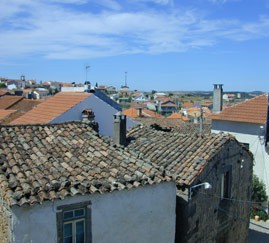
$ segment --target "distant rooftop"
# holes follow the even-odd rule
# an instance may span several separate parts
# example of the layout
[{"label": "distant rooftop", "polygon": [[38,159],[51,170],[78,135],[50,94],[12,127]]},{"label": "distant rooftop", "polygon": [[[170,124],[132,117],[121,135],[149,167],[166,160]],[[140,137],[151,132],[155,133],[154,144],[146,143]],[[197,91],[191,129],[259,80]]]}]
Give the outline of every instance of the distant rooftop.
[{"label": "distant rooftop", "polygon": [[217,114],[213,114],[208,117],[212,119],[213,120],[220,120],[238,122],[242,122],[260,124],[266,124],[267,119],[268,105],[268,94],[263,94],[251,99],[245,101],[230,107],[228,107],[221,112]]}]

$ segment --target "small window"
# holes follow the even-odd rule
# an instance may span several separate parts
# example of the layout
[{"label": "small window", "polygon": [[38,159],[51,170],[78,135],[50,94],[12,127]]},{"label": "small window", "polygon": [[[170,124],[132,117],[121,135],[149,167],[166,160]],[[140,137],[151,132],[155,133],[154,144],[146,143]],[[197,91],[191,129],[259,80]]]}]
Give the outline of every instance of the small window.
[{"label": "small window", "polygon": [[231,176],[231,172],[229,171],[227,171],[221,174],[221,196],[222,200],[224,198],[230,198],[231,190],[231,182],[230,184]]},{"label": "small window", "polygon": [[91,213],[90,208],[90,204],[91,203],[87,202],[82,203],[67,205],[57,207],[58,212],[57,213],[57,221],[58,243],[86,243],[91,242],[91,224],[90,219]]}]

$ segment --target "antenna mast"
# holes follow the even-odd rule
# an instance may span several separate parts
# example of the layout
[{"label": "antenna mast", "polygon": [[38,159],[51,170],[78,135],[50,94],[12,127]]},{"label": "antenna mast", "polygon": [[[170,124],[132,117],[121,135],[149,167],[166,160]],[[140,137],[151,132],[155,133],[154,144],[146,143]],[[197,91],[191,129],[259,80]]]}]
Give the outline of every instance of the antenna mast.
[{"label": "antenna mast", "polygon": [[84,81],[88,81],[88,69],[91,67],[88,65],[85,66],[85,70],[86,80]]},{"label": "antenna mast", "polygon": [[127,87],[127,72],[125,70],[125,87]]}]

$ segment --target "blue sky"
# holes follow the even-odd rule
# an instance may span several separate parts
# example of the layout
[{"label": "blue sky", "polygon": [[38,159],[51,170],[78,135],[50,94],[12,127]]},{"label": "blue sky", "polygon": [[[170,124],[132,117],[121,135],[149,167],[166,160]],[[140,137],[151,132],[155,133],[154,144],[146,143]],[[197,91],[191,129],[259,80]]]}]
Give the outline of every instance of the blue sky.
[{"label": "blue sky", "polygon": [[124,82],[126,71],[128,84],[131,89],[146,90],[212,90],[212,83],[223,83],[225,91],[252,91],[256,90],[269,91],[269,0],[89,0],[0,0],[0,77],[17,78],[23,73],[26,78],[47,81],[52,80],[66,82],[84,82],[86,77],[85,65],[89,65],[88,78],[91,82],[106,85],[113,85],[119,88]]}]

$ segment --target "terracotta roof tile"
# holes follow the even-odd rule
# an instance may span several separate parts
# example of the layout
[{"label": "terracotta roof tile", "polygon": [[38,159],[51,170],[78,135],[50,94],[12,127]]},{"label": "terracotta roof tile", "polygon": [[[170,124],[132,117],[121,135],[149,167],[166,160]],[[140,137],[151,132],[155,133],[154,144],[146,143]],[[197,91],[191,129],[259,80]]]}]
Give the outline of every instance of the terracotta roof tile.
[{"label": "terracotta roof tile", "polygon": [[9,93],[9,91],[5,89],[0,89],[0,96],[3,96]]},{"label": "terracotta roof tile", "polygon": [[254,98],[235,105],[230,107],[228,107],[221,112],[217,114],[213,114],[208,117],[212,119],[213,120],[221,120],[239,122],[253,123],[260,124],[265,124],[267,120],[268,104],[268,96],[267,94],[263,94]]},{"label": "terracotta roof tile", "polygon": [[[135,118],[139,117],[139,112],[138,108],[132,108],[134,107],[127,109],[123,111],[123,114],[131,118]],[[162,117],[161,115],[153,111],[146,109],[142,109],[142,116],[145,117]]]},{"label": "terracotta roof tile", "polygon": [[4,95],[6,96],[0,97],[0,109],[7,109],[11,107],[15,104],[23,99],[23,97],[21,96],[16,96]]},{"label": "terracotta roof tile", "polygon": [[37,106],[36,107],[17,119],[11,122],[10,124],[28,124],[43,123],[47,123],[73,107],[87,98],[93,94],[87,93],[65,92],[61,92],[49,98],[45,101]]},{"label": "terracotta roof tile", "polygon": [[174,113],[172,114],[166,118],[172,119],[179,118],[177,119],[182,119],[183,115],[179,113]]},{"label": "terracotta roof tile", "polygon": [[164,167],[166,173],[176,176],[178,185],[189,185],[196,179],[213,157],[217,155],[224,145],[228,142],[232,141],[238,143],[235,138],[229,135],[219,134],[209,134],[202,136],[196,135],[182,134],[177,131],[165,131],[157,130],[152,127],[146,126],[138,126],[128,131],[128,138],[130,142],[128,148],[133,150],[138,153],[142,154],[144,159],[146,158],[159,165]]},{"label": "terracotta roof tile", "polygon": [[195,104],[190,102],[186,102],[181,105],[183,108],[187,108],[192,106]]},{"label": "terracotta roof tile", "polygon": [[87,125],[80,122],[70,122],[61,124],[25,125],[12,125],[0,126],[0,188],[2,196],[10,206],[15,205],[41,203],[46,200],[62,199],[67,196],[72,196],[76,194],[91,194],[96,192],[103,193],[118,190],[134,188],[140,186],[157,183],[164,181],[170,181],[171,177],[165,176],[156,164],[152,163],[148,160],[142,160],[133,152],[131,153],[113,144],[108,144],[101,138]]},{"label": "terracotta roof tile", "polygon": [[27,112],[31,110],[31,109],[44,101],[45,100],[34,100],[24,99],[12,106],[12,107],[15,111],[3,120],[2,119],[2,124],[8,124],[12,121],[18,118],[23,115]]},{"label": "terracotta roof tile", "polygon": [[[186,121],[190,121],[189,120],[188,118],[183,116],[183,118],[176,118],[172,119],[166,118],[152,118],[146,117],[134,118],[135,121],[139,123],[143,124],[147,126],[155,125],[164,129],[169,129],[175,131],[177,131],[183,134],[191,134],[198,133],[199,131],[200,126],[201,125],[183,121],[182,119],[186,119]],[[210,133],[211,131],[211,124],[207,123],[203,123],[203,133]]]},{"label": "terracotta roof tile", "polygon": [[0,109],[0,121],[4,119],[11,114],[17,111],[15,110],[8,110]]}]

